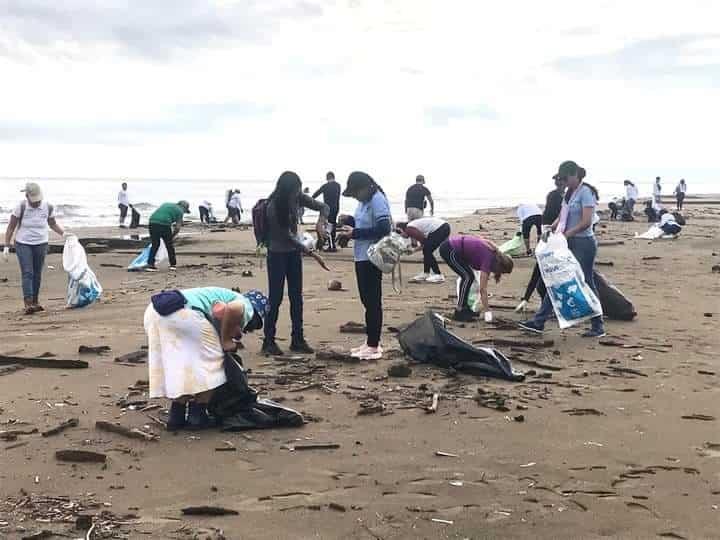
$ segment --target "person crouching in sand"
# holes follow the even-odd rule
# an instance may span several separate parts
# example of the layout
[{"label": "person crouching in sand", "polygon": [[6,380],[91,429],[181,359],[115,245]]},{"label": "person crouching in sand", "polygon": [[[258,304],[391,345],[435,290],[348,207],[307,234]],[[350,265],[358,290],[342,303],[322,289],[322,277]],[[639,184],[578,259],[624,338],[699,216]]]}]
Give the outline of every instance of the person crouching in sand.
[{"label": "person crouching in sand", "polygon": [[410,281],[414,283],[426,282],[431,283],[444,283],[445,279],[441,272],[434,253],[445,240],[450,236],[451,230],[450,225],[442,219],[434,217],[423,217],[407,223],[397,223],[396,228],[403,237],[412,239],[420,244],[423,254],[423,273],[413,277]]},{"label": "person crouching in sand", "polygon": [[490,273],[494,275],[496,283],[500,281],[502,274],[508,274],[512,272],[514,264],[510,257],[499,251],[498,247],[489,240],[480,237],[468,236],[452,236],[440,246],[439,251],[442,258],[461,279],[458,301],[453,317],[457,321],[469,322],[475,318],[476,314],[468,305],[468,300],[472,284],[475,280],[475,271],[480,271],[478,286],[486,322],[492,321],[492,314],[489,310],[487,289]]},{"label": "person crouching in sand", "polygon": [[167,291],[154,296],[144,315],[144,326],[148,339],[149,397],[154,398],[168,398],[172,400],[167,425],[169,432],[181,429],[197,430],[212,427],[207,410],[207,405],[215,390],[226,382],[224,363],[225,353],[236,352],[239,341],[244,333],[261,329],[267,308],[267,298],[257,290],[242,294],[221,287],[203,287],[181,290]]}]

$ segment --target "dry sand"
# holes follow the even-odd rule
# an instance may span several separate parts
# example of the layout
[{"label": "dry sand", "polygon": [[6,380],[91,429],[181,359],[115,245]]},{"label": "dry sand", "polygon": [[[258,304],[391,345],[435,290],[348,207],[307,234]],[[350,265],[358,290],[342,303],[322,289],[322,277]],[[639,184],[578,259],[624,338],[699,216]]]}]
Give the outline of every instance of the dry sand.
[{"label": "dry sand", "polygon": [[[0,267],[0,353],[31,357],[50,351],[59,359],[77,359],[79,345],[110,345],[109,355],[81,355],[91,366],[82,370],[29,368],[0,376],[0,430],[42,431],[75,416],[80,425],[48,438],[33,433],[0,442],[0,537],[17,538],[46,529],[74,538],[86,536],[72,527],[79,510],[100,522],[91,537],[192,538],[203,526],[223,529],[227,538],[283,539],[288,538],[717,538],[720,519],[720,367],[719,355],[720,275],[710,270],[718,262],[720,206],[688,205],[688,225],[677,241],[633,241],[632,232],[647,230],[647,223],[601,222],[600,241],[624,240],[624,245],[601,246],[598,259],[615,263],[598,269],[633,300],[640,315],[634,322],[607,322],[610,338],[634,348],[607,346],[579,337],[579,329],[548,332],[555,345],[546,349],[500,347],[520,370],[534,369],[520,360],[543,362],[556,370],[538,369],[521,384],[447,373],[431,366],[414,365],[411,378],[387,378],[387,367],[400,355],[394,334],[384,332],[387,359],[359,366],[316,361],[289,363],[259,357],[260,335],[245,336],[243,357],[255,387],[308,415],[304,428],[229,434],[217,432],[167,434],[147,416],[162,412],[122,409],[118,404],[137,381],[147,379],[146,365],[120,365],[113,360],[146,344],[141,318],[151,293],[164,288],[212,285],[266,288],[263,261],[237,252],[252,252],[252,231],[204,232],[180,247],[177,275],[125,272],[131,253],[109,252],[88,256],[106,291],[100,303],[81,310],[64,310],[66,279],[59,254],[48,256],[43,293],[48,312],[29,317],[20,314],[19,271],[14,260]],[[324,273],[311,261],[305,261],[305,324],[308,340],[318,347],[350,347],[362,339],[337,332],[340,323],[363,320],[348,250],[329,259],[333,273]],[[455,277],[443,285],[406,285],[401,296],[385,283],[385,327],[408,323],[431,306],[451,311]],[[517,229],[510,210],[491,210],[452,223],[454,231],[474,232],[480,222],[486,236],[500,243]],[[492,288],[493,302],[515,305],[527,282],[533,260],[517,259],[514,273]],[[159,433],[159,441],[145,443],[94,429],[96,420],[114,421]],[[481,323],[450,326],[467,339],[494,337],[529,339],[517,331],[500,329]],[[106,453],[107,464],[62,464],[53,455],[58,449],[83,449]],[[236,510],[236,517],[183,518],[180,508],[206,503]],[[479,388],[507,396],[507,413],[480,406],[474,398]],[[290,452],[287,447],[297,440],[338,443],[339,449]],[[386,413],[357,416],[361,401],[376,398],[386,405]],[[288,345],[289,318],[285,302],[279,324],[280,346]],[[331,293],[325,290],[329,277],[341,279],[347,291]],[[423,411],[433,392],[441,394],[436,415]],[[596,415],[570,415],[570,409],[595,409]],[[403,265],[406,278],[420,268],[414,263]],[[519,320],[514,312],[495,310],[496,315]],[[217,452],[228,440],[238,451]],[[292,391],[310,383],[322,383],[303,391]],[[240,277],[249,268],[255,277]]]}]

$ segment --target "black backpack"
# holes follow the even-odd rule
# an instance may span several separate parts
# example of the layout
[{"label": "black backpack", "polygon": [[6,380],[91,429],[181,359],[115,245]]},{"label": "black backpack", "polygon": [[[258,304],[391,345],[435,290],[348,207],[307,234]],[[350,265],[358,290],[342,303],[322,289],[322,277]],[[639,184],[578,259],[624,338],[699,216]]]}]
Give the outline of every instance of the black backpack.
[{"label": "black backpack", "polygon": [[252,210],[252,216],[253,228],[257,246],[265,246],[267,243],[267,207],[270,199],[260,199],[254,206]]}]

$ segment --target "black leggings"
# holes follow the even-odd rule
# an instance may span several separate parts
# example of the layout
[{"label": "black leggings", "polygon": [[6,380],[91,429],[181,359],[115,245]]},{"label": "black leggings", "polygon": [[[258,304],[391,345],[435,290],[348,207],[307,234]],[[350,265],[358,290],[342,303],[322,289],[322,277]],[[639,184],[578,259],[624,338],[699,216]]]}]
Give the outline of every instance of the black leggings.
[{"label": "black leggings", "polygon": [[174,234],[171,226],[157,223],[149,223],[149,231],[151,239],[151,248],[148,260],[148,266],[153,267],[155,264],[156,255],[160,245],[160,240],[163,240],[168,254],[169,262],[169,266],[176,267],[176,255],[174,247]]},{"label": "black leggings", "polygon": [[424,273],[428,274],[432,271],[435,275],[441,273],[436,259],[433,252],[438,249],[441,244],[450,236],[451,229],[449,224],[446,223],[428,235],[423,245],[423,255]]},{"label": "black leggings", "polygon": [[204,223],[209,224],[210,222],[210,216],[208,208],[200,206],[199,211],[201,223]]},{"label": "black leggings", "polygon": [[379,346],[383,320],[382,299],[382,272],[374,265],[368,261],[356,261],[355,266],[356,274],[359,293],[362,303],[365,308],[365,320],[367,332],[367,344],[370,348]]},{"label": "black leggings", "polygon": [[460,255],[450,244],[449,240],[445,240],[441,245],[439,249],[439,254],[448,265],[461,279],[457,308],[458,310],[469,309],[468,302],[471,287],[475,279],[475,274],[473,269],[464,261]]},{"label": "black leggings", "polygon": [[526,218],[522,223],[522,234],[524,239],[529,239],[533,226],[536,227],[538,239],[541,235],[542,221],[542,215],[534,215]]},{"label": "black leggings", "polygon": [[529,301],[529,300],[536,289],[542,300],[546,296],[546,288],[543,280],[541,274],[540,269],[538,263],[536,263],[533,269],[533,273],[526,289],[525,295],[523,297],[524,301]]}]

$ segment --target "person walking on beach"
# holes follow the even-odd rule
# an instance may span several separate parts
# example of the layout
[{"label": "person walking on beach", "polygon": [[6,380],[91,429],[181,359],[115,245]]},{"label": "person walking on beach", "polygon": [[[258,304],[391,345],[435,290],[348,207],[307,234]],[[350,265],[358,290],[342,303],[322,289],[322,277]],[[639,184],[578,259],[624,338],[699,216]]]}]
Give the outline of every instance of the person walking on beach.
[{"label": "person walking on beach", "polygon": [[[583,181],[586,175],[586,170],[573,161],[566,161],[561,164],[558,171],[558,176],[567,179],[568,190],[564,197],[561,214],[552,225],[553,230],[564,235],[567,239],[568,247],[582,267],[585,281],[597,296],[598,295],[593,275],[595,259],[597,252],[597,244],[592,225],[593,218],[599,195],[596,189]],[[519,323],[520,328],[531,332],[542,333],[547,319],[551,316],[553,309],[550,295],[545,295],[540,308],[532,319]],[[583,337],[602,337],[606,335],[602,315],[591,318],[591,329],[583,333]]]},{"label": "person walking on beach", "polygon": [[276,342],[276,327],[280,308],[283,298],[286,279],[290,306],[292,329],[290,351],[302,354],[310,354],[314,352],[305,339],[303,325],[303,278],[302,257],[303,253],[310,254],[324,269],[328,269],[321,257],[304,245],[299,235],[298,226],[299,207],[308,208],[320,213],[316,228],[319,237],[324,238],[326,231],[326,224],[330,209],[327,205],[313,199],[302,191],[302,182],[297,174],[287,170],[279,178],[274,191],[267,200],[265,219],[267,228],[267,259],[269,310],[265,323],[262,353],[268,356],[278,356],[284,354]]},{"label": "person walking on beach", "polygon": [[160,240],[164,242],[168,254],[170,270],[175,272],[177,263],[174,245],[174,239],[177,235],[182,227],[184,214],[190,213],[189,204],[187,201],[182,200],[177,203],[165,203],[152,213],[149,219],[149,231],[151,239],[151,248],[148,259],[146,270],[151,272],[158,271],[155,265],[157,252],[160,246]]},{"label": "person walking on beach", "polygon": [[661,194],[662,192],[661,179],[658,175],[655,180],[653,187],[653,208],[658,214],[662,207]]},{"label": "person walking on beach", "polygon": [[434,253],[445,240],[450,236],[451,230],[449,223],[439,218],[433,217],[425,217],[406,223],[398,223],[396,228],[404,237],[412,239],[420,244],[423,254],[423,273],[411,278],[410,282],[415,283],[427,282],[435,284],[444,283],[445,279],[441,272]]},{"label": "person walking on beach", "polygon": [[330,208],[330,213],[328,217],[328,223],[330,227],[329,236],[329,252],[336,252],[337,219],[340,207],[341,185],[335,179],[334,172],[331,171],[326,174],[326,183],[313,193],[312,198],[314,199],[322,194],[324,203]]},{"label": "person walking on beach", "polygon": [[522,234],[526,249],[526,253],[529,257],[532,253],[530,246],[530,235],[533,228],[536,228],[536,243],[539,242],[541,236],[542,220],[542,211],[536,204],[520,204],[517,208],[517,215],[521,225]]},{"label": "person walking on beach", "polygon": [[453,320],[467,322],[474,320],[476,314],[468,305],[471,287],[475,280],[475,271],[480,271],[478,287],[486,322],[492,321],[492,314],[489,309],[487,288],[490,274],[493,274],[496,283],[500,281],[502,274],[508,274],[512,272],[514,264],[513,259],[501,252],[495,244],[485,238],[468,235],[459,236],[455,235],[446,240],[439,248],[440,255],[450,267],[461,279],[457,305],[453,316]]},{"label": "person walking on beach", "polygon": [[408,222],[418,219],[424,216],[424,210],[429,201],[430,207],[430,215],[434,217],[434,201],[430,191],[425,185],[425,179],[423,175],[416,176],[416,183],[409,188],[406,193],[405,204],[405,208]]},{"label": "person walking on beach", "polygon": [[39,303],[39,297],[45,258],[47,253],[49,238],[49,229],[64,237],[66,232],[56,221],[53,205],[43,200],[43,195],[39,184],[30,182],[26,184],[24,191],[25,199],[17,205],[11,215],[5,235],[5,243],[3,251],[3,256],[6,262],[9,258],[9,250],[13,243],[13,234],[16,254],[20,266],[25,313],[28,315],[45,310]]},{"label": "person walking on beach", "polygon": [[624,180],[625,192],[625,207],[620,218],[624,221],[634,221],[634,207],[639,197],[639,191],[635,184],[629,180]]},{"label": "person walking on beach", "polygon": [[242,218],[243,209],[242,204],[241,197],[241,193],[239,189],[232,190],[228,203],[229,217],[234,225],[238,225]]},{"label": "person walking on beach", "polygon": [[168,291],[154,295],[144,314],[144,328],[148,338],[148,350],[149,394],[151,398],[167,398],[172,400],[167,423],[167,431],[176,431],[181,429],[196,430],[211,427],[207,406],[215,390],[227,382],[224,364],[225,353],[235,352],[243,334],[262,328],[268,300],[258,291],[252,291],[242,294],[221,287],[202,287],[189,289]]},{"label": "person walking on beach", "polygon": [[687,186],[685,180],[681,179],[679,183],[675,189],[676,203],[676,207],[677,211],[682,211],[685,197],[687,190]]},{"label": "person walking on beach", "polygon": [[383,352],[380,342],[383,319],[382,296],[382,271],[369,260],[368,249],[375,243],[390,233],[392,218],[389,204],[384,192],[371,176],[363,172],[356,171],[350,174],[343,196],[355,198],[359,203],[354,215],[354,226],[343,225],[338,232],[338,237],[355,240],[353,245],[356,276],[360,298],[365,309],[366,339],[364,344],[351,350],[351,355],[360,359],[371,360],[381,359]]},{"label": "person walking on beach", "polygon": [[125,220],[127,216],[130,206],[129,197],[127,191],[127,183],[123,182],[121,186],[121,189],[118,194],[118,207],[120,212],[119,221],[119,225],[121,228],[125,228]]}]

